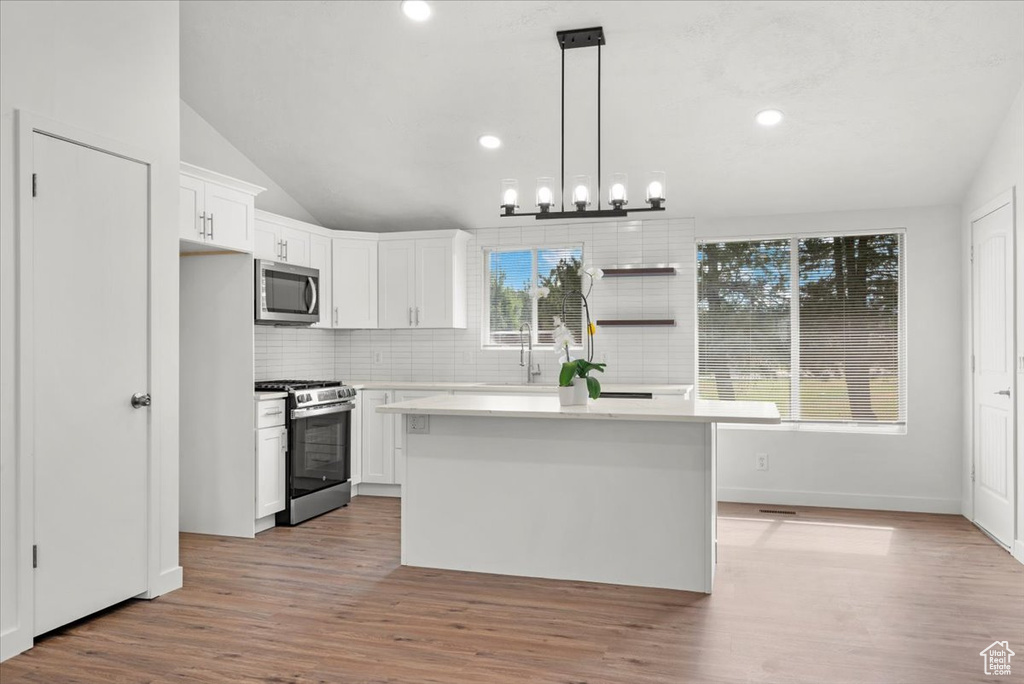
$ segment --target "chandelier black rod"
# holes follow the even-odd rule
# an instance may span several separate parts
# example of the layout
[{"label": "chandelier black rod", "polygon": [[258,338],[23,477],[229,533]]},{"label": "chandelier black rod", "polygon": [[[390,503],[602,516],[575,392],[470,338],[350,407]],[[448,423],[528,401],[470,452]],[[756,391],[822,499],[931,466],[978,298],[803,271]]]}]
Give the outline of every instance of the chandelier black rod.
[{"label": "chandelier black rod", "polygon": [[560,169],[561,177],[560,183],[561,191],[561,210],[564,214],[565,210],[564,200],[565,198],[565,175],[564,171],[565,149],[565,49],[563,45],[561,52],[561,165]]},{"label": "chandelier black rod", "polygon": [[600,210],[601,206],[601,42],[598,42],[597,47],[597,209]]}]

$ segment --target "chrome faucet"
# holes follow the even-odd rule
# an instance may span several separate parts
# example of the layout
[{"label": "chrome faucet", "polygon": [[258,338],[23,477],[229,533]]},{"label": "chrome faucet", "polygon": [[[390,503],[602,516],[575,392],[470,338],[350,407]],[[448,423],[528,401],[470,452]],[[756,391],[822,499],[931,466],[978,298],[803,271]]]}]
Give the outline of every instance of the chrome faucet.
[{"label": "chrome faucet", "polygon": [[[521,346],[520,353],[520,367],[527,367],[527,375],[526,380],[529,385],[535,382],[534,378],[541,375],[541,372],[539,363],[534,367],[532,355],[533,350],[532,343],[532,326],[529,322],[525,322],[520,325],[519,330]],[[527,331],[527,336],[524,342],[523,333],[524,326]]]}]

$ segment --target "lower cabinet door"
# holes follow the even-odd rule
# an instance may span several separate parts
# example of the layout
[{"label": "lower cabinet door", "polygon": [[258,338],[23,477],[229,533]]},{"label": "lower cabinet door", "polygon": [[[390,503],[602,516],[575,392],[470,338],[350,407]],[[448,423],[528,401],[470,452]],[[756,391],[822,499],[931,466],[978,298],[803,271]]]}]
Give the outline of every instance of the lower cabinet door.
[{"label": "lower cabinet door", "polygon": [[286,483],[287,429],[281,426],[258,430],[257,445],[256,482],[256,516],[257,520],[285,509]]},{"label": "lower cabinet door", "polygon": [[363,391],[362,396],[362,454],[361,483],[395,484],[394,416],[390,414],[381,414],[376,411],[377,407],[390,403],[392,393],[383,391]]}]

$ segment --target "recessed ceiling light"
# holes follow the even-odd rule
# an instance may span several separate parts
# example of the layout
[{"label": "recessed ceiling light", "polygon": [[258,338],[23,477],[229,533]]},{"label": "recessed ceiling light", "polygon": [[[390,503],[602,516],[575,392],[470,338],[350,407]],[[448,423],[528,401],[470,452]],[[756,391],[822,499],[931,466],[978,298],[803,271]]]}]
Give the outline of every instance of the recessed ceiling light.
[{"label": "recessed ceiling light", "polygon": [[478,140],[480,145],[488,149],[498,149],[501,145],[501,140],[496,136],[487,134],[480,136]]},{"label": "recessed ceiling light", "polygon": [[431,15],[432,10],[429,4],[423,0],[403,0],[401,3],[402,10],[407,17],[415,21],[421,22],[427,20]]},{"label": "recessed ceiling light", "polygon": [[774,109],[768,109],[760,112],[755,116],[757,123],[763,126],[773,126],[779,123],[783,119],[783,115],[781,111]]}]

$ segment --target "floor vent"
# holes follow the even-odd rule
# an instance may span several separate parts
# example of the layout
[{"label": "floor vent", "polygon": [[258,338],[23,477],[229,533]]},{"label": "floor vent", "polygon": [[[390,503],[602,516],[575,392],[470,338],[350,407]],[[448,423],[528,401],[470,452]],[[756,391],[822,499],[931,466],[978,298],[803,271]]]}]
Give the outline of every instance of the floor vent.
[{"label": "floor vent", "polygon": [[760,513],[772,514],[791,515],[796,515],[796,511],[775,509],[759,509]]}]

